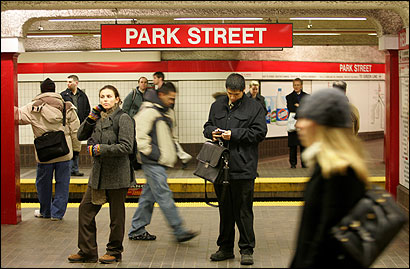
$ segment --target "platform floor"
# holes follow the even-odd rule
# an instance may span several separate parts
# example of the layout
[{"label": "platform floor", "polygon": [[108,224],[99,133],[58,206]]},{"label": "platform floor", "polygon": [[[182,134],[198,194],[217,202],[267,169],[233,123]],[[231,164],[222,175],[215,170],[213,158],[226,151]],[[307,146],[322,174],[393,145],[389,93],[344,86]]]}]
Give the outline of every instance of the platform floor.
[{"label": "platform floor", "polygon": [[[241,266],[239,250],[237,246],[238,232],[236,232],[235,259],[218,262],[210,261],[209,256],[217,250],[216,240],[218,235],[218,209],[207,206],[202,203],[178,203],[179,211],[185,222],[186,227],[200,231],[200,235],[190,241],[181,244],[176,243],[160,209],[155,207],[151,224],[146,229],[157,236],[156,241],[131,241],[125,235],[124,242],[124,249],[122,262],[106,265],[95,263],[91,264],[69,263],[66,257],[78,251],[77,246],[78,204],[70,204],[63,221],[56,221],[35,218],[33,214],[34,209],[38,208],[38,204],[22,204],[22,222],[17,225],[1,225],[1,268],[8,268],[126,268],[236,268],[240,267],[263,268],[284,268],[288,267],[295,248],[295,239],[299,214],[302,208],[301,202],[255,202],[254,206],[256,245],[254,252],[254,266]],[[409,232],[403,229],[373,265],[372,268],[409,268]],[[100,256],[104,254],[109,232],[109,215],[107,207],[103,207],[96,218],[97,226],[97,238]],[[126,232],[130,227],[130,222],[137,205],[133,204],[127,204],[126,213]]]},{"label": "platform floor", "polygon": [[[158,207],[155,208],[151,224],[147,228],[150,233],[157,235],[157,241],[131,241],[125,234],[124,243],[124,250],[122,262],[109,265],[105,265],[97,263],[92,264],[70,263],[66,260],[69,255],[77,252],[78,203],[69,204],[65,217],[62,221],[53,221],[35,218],[33,214],[34,210],[39,208],[39,203],[22,203],[22,222],[16,225],[1,225],[1,268],[109,268],[113,267],[122,268],[236,268],[240,267],[263,268],[285,268],[289,266],[295,247],[295,240],[300,212],[302,208],[302,202],[254,202],[256,246],[254,253],[254,266],[241,266],[239,250],[237,246],[238,232],[236,232],[235,259],[218,262],[210,261],[209,256],[218,249],[216,244],[219,220],[218,209],[209,207],[203,203],[177,203],[181,215],[185,222],[187,228],[200,231],[200,235],[192,240],[181,244],[176,243],[161,211]],[[373,265],[372,268],[409,268],[409,234],[408,229],[403,229]],[[260,161],[258,171],[261,178],[283,177],[309,177],[309,170],[300,168],[290,170],[287,155]],[[368,161],[370,176],[384,176],[383,149],[383,140],[366,141],[365,145],[369,153]],[[97,237],[100,255],[104,255],[109,233],[109,218],[108,207],[104,206],[96,217],[98,233]],[[169,174],[170,178],[191,178],[193,170],[170,169]],[[126,203],[126,231],[129,230],[132,216],[137,206],[137,203]],[[21,178],[35,178],[35,167],[21,170]],[[81,168],[84,173],[89,173],[89,169]]]}]

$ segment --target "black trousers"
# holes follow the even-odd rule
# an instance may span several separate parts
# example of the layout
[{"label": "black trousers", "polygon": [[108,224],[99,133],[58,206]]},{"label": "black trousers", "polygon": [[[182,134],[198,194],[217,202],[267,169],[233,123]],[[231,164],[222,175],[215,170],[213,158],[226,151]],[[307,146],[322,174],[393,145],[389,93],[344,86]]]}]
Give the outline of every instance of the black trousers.
[{"label": "black trousers", "polygon": [[252,254],[255,246],[255,238],[253,226],[254,217],[253,212],[253,205],[254,185],[255,179],[248,179],[244,180],[231,180],[229,185],[226,187],[223,201],[221,201],[222,192],[224,188],[222,184],[216,184],[214,185],[219,204],[219,213],[220,217],[219,236],[217,242],[220,250],[226,252],[233,252],[235,235],[235,222],[237,226],[240,234],[238,245],[242,254]]},{"label": "black trousers", "polygon": [[[94,205],[91,201],[91,188],[87,186],[87,189],[80,204],[79,209],[78,236],[78,240],[79,254],[86,257],[93,258],[98,258],[97,237],[97,230],[95,218],[103,205]],[[123,241],[125,230],[125,200],[128,188],[123,188],[121,189],[114,189],[106,190],[107,202],[109,203],[110,221],[110,230],[109,241],[106,247],[106,254],[113,255],[120,255],[123,251]]]},{"label": "black trousers", "polygon": [[[297,147],[299,146],[290,146],[289,149],[289,160],[290,164],[296,166],[297,164]],[[300,149],[300,159],[302,166],[302,167],[306,167],[305,166],[302,161],[302,156],[301,156],[305,148],[306,147],[302,147],[304,146],[299,145]]]}]

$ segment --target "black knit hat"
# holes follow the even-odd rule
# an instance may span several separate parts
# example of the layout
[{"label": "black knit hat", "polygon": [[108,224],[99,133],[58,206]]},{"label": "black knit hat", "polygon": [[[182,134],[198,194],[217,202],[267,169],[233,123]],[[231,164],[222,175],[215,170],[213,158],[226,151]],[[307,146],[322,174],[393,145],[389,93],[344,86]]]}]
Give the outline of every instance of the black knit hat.
[{"label": "black knit hat", "polygon": [[309,96],[303,98],[297,111],[297,118],[307,118],[312,120],[321,125],[335,127],[347,128],[351,128],[351,117],[350,106],[347,98],[342,91],[334,88],[324,89],[316,92]]},{"label": "black knit hat", "polygon": [[42,93],[47,92],[55,92],[55,85],[54,81],[49,78],[46,78],[41,84],[41,91]]}]

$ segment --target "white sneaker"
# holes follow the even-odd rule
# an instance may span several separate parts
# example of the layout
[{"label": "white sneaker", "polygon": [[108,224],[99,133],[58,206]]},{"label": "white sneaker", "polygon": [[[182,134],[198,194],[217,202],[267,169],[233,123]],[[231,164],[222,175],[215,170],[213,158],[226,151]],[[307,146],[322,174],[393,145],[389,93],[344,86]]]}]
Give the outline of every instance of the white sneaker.
[{"label": "white sneaker", "polygon": [[40,212],[40,210],[35,210],[34,212],[34,216],[38,218],[45,218]]}]

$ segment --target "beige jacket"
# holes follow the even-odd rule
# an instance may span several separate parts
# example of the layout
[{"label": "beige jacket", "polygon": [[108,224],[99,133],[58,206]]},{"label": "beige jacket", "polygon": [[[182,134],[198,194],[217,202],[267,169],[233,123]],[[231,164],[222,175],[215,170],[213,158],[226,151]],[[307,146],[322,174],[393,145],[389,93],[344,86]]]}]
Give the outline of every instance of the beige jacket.
[{"label": "beige jacket", "polygon": [[18,112],[19,125],[24,125],[31,124],[35,139],[48,131],[54,131],[63,130],[65,134],[66,140],[70,150],[68,154],[51,160],[47,162],[39,162],[37,155],[35,151],[36,161],[40,163],[54,163],[64,161],[71,160],[73,156],[73,151],[81,151],[81,144],[77,137],[77,132],[80,125],[80,122],[76,113],[74,105],[70,102],[66,102],[66,124],[64,129],[63,122],[63,103],[64,101],[60,94],[51,92],[47,92],[38,95],[28,104],[20,108],[17,108]]},{"label": "beige jacket", "polygon": [[358,109],[352,104],[350,102],[351,116],[352,122],[352,126],[353,134],[358,135],[358,133],[360,125],[360,117]]}]

